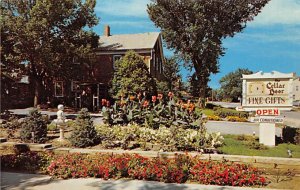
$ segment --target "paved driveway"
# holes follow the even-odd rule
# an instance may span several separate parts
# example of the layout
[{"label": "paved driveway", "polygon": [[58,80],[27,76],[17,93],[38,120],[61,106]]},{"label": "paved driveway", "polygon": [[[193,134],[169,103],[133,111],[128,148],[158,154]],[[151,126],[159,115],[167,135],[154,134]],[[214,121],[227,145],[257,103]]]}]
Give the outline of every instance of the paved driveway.
[{"label": "paved driveway", "polygon": [[[221,132],[221,134],[232,134],[239,135],[243,134],[248,135],[253,135],[253,131],[256,134],[254,135],[259,136],[259,125],[258,123],[240,122],[236,122],[216,121],[208,121],[205,125],[207,129],[208,132]],[[280,128],[276,128],[276,136],[280,137],[282,133],[282,129]]]}]

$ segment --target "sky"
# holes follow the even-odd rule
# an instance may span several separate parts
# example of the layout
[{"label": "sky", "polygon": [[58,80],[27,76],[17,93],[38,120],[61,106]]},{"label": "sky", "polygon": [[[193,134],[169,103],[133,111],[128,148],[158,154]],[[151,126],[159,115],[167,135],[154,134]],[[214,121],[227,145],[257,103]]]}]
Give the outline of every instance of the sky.
[{"label": "sky", "polygon": [[[223,40],[223,47],[226,47],[225,54],[219,61],[220,65],[219,74],[211,75],[209,85],[214,89],[220,88],[219,80],[228,73],[234,71],[239,68],[246,68],[255,72],[261,71],[266,72],[277,71],[285,73],[296,72],[299,77],[300,73],[300,0],[271,0],[262,10],[260,14],[247,24],[247,26],[242,33],[238,33],[232,38],[227,38]],[[102,36],[104,25],[109,25],[111,29],[111,34],[126,34],[152,32],[158,32],[161,30],[156,27],[149,18],[146,9],[151,0],[97,0],[95,11],[100,20],[99,24],[92,29],[98,34]],[[184,82],[192,73],[182,67],[181,72]],[[172,56],[173,52],[164,47],[164,55],[168,57]]]}]

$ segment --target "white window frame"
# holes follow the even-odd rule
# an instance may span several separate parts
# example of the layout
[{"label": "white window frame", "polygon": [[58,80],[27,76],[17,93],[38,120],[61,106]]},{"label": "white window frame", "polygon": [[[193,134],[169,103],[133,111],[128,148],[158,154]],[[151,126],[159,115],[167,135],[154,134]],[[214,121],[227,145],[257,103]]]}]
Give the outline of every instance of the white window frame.
[{"label": "white window frame", "polygon": [[113,69],[115,70],[116,69],[115,62],[123,57],[121,56],[123,55],[113,55]]},{"label": "white window frame", "polygon": [[[55,92],[54,96],[57,97],[64,97],[64,82],[62,81],[55,81],[54,86],[54,92]],[[57,84],[59,84],[60,82],[61,88],[61,92],[59,95],[58,92],[57,86],[58,88]]]}]

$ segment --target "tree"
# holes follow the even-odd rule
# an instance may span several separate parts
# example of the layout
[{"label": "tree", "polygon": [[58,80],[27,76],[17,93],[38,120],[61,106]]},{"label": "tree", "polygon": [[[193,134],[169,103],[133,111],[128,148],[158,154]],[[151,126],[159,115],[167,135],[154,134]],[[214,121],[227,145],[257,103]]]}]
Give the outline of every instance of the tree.
[{"label": "tree", "polygon": [[189,67],[194,68],[196,74],[199,81],[200,97],[205,97],[205,91],[211,73],[217,73],[219,68],[219,58],[224,55],[225,50],[222,46],[222,40],[227,37],[233,37],[237,32],[241,32],[246,26],[246,22],[252,20],[268,2],[270,0],[184,0],[152,0],[147,9],[150,19],[154,22],[156,26],[161,28],[162,34],[168,48],[174,49],[176,54],[179,54]]},{"label": "tree", "polygon": [[179,64],[177,63],[177,59],[176,57],[173,57],[169,58],[165,58],[165,62],[163,66],[163,72],[166,79],[168,90],[171,91],[175,90],[175,88],[179,88],[177,86],[178,81],[181,80],[181,75],[179,73]]},{"label": "tree", "polygon": [[193,73],[191,77],[189,77],[188,85],[189,93],[194,97],[200,97],[200,88],[205,88],[205,93],[206,91],[205,97],[207,97],[209,92],[211,89],[206,86],[207,87],[200,87],[199,85],[200,81],[197,76],[196,73]]},{"label": "tree", "polygon": [[234,100],[232,101],[236,101],[239,100],[237,99],[242,97],[242,84],[241,77],[242,79],[242,74],[252,74],[253,72],[247,69],[242,69],[240,68],[235,71],[229,73],[223,77],[221,78],[219,82],[221,86],[220,89],[222,93],[223,98],[229,99],[227,98]]},{"label": "tree", "polygon": [[128,51],[121,59],[116,62],[116,68],[112,82],[112,87],[111,92],[114,97],[117,98],[121,96],[131,95],[135,94],[139,92],[146,92],[151,95],[156,94],[156,84],[154,78],[149,74],[148,68],[144,62],[142,57],[133,51]]},{"label": "tree", "polygon": [[100,139],[94,126],[93,123],[92,119],[87,109],[86,108],[82,108],[80,112],[76,119],[76,126],[71,135],[69,139],[72,145],[76,147],[80,147],[82,148],[90,146],[92,146],[98,143]]},{"label": "tree", "polygon": [[29,142],[34,138],[34,142],[40,143],[44,143],[47,139],[47,125],[46,121],[40,112],[36,109],[30,111],[29,116],[27,116],[21,126],[20,135],[22,141]]},{"label": "tree", "polygon": [[27,65],[23,73],[28,75],[33,85],[35,97],[34,105],[36,106],[39,102],[43,91],[48,81],[56,77],[67,78],[72,78],[75,71],[73,61],[76,58],[82,62],[88,62],[88,57],[93,47],[97,45],[98,41],[98,36],[91,31],[85,31],[84,29],[90,28],[99,22],[94,12],[95,0],[85,0],[87,1],[76,0],[1,0],[1,23],[2,28],[1,33],[2,40],[1,47],[1,53],[2,63],[8,67],[6,68],[17,67],[21,64]]}]

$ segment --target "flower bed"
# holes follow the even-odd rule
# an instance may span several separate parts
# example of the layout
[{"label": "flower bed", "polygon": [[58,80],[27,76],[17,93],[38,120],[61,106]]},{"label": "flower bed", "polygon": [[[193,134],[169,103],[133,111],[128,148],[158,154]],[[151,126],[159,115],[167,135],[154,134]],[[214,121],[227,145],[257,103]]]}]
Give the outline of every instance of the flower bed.
[{"label": "flower bed", "polygon": [[227,121],[236,122],[247,122],[248,120],[246,118],[237,116],[228,116],[226,117]]},{"label": "flower bed", "polygon": [[126,125],[130,123],[135,123],[149,127],[157,130],[161,126],[169,127],[172,126],[179,126],[183,128],[193,128],[193,129],[201,127],[203,124],[202,118],[202,114],[197,114],[194,112],[195,108],[195,104],[190,101],[184,102],[182,100],[178,100],[176,103],[173,97],[173,93],[169,91],[168,97],[168,101],[164,101],[163,95],[158,93],[158,96],[152,96],[151,101],[145,98],[147,97],[142,98],[141,94],[133,95],[126,98],[121,96],[121,99],[116,101],[114,105],[111,105],[110,102],[105,99],[102,99],[102,106],[103,118],[104,122],[110,125],[115,125],[117,124]]},{"label": "flower bed", "polygon": [[102,139],[102,143],[108,145],[108,147],[114,147],[110,145],[115,143],[112,142],[116,141],[120,142],[118,145],[126,148],[129,141],[134,141],[140,145],[142,149],[145,143],[153,143],[162,146],[167,146],[171,148],[171,150],[195,150],[199,151],[200,149],[209,148],[216,148],[223,145],[223,137],[218,133],[207,133],[204,127],[202,130],[188,129],[184,129],[179,127],[173,126],[169,128],[163,126],[156,129],[149,128],[140,126],[136,124],[131,124],[133,125],[123,126],[115,125],[111,126],[105,125],[99,125],[95,127],[99,135]]},{"label": "flower bed", "polygon": [[[66,179],[69,178],[77,178],[94,177],[106,179],[118,179],[124,177],[134,179],[147,180],[176,183],[193,182],[204,184],[226,185],[233,186],[262,186],[267,184],[265,179],[256,168],[243,164],[238,164],[225,161],[221,162],[207,161],[200,160],[199,157],[192,157],[188,155],[177,155],[173,158],[148,158],[140,156],[136,154],[132,155],[128,154],[101,154],[89,155],[76,153],[64,155],[66,154],[57,155],[42,153],[23,153],[21,157],[27,159],[21,159],[24,165],[31,164],[41,170],[45,167],[47,173],[54,177]],[[12,168],[18,168],[23,165],[15,165],[19,162],[19,157],[10,155],[1,156],[1,165],[3,169]]]}]

